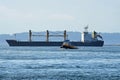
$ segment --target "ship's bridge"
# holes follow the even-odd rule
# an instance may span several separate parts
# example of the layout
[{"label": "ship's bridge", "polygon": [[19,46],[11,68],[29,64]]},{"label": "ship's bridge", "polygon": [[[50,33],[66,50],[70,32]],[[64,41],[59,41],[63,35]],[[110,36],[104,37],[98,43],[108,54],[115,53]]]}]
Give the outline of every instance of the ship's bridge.
[{"label": "ship's bridge", "polygon": [[93,33],[89,33],[88,30],[88,26],[84,28],[86,30],[82,33],[81,37],[81,41],[84,42],[88,42],[97,41],[98,40],[97,37],[97,33],[94,31]]}]

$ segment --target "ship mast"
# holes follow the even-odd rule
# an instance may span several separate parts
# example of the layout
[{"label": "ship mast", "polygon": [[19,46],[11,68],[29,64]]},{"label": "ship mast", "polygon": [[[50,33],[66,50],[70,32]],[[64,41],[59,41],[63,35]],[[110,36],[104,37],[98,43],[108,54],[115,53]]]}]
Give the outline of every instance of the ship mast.
[{"label": "ship mast", "polygon": [[88,32],[88,24],[85,28],[84,26],[85,31],[83,32]]},{"label": "ship mast", "polygon": [[46,41],[49,42],[49,31],[47,30],[46,34],[47,32],[46,37],[47,37]]},{"label": "ship mast", "polygon": [[66,31],[65,29],[64,31],[64,41],[65,41],[67,36]]},{"label": "ship mast", "polygon": [[32,39],[32,32],[33,31],[29,30],[29,40],[31,43]]}]

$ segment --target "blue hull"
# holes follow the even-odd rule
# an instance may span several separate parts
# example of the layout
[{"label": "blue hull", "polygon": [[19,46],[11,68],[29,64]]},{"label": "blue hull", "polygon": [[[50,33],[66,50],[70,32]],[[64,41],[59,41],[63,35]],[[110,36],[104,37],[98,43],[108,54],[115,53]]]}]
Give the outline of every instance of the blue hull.
[{"label": "blue hull", "polygon": [[[10,47],[11,46],[61,46],[63,42],[61,40],[60,42],[56,41],[51,42],[39,41],[31,41],[33,42],[26,41],[22,41],[10,40],[6,40]],[[81,42],[77,41],[79,42],[70,42],[72,45],[77,46],[95,46],[102,47],[104,45],[104,41],[98,40],[100,41],[90,42],[84,42],[86,43]]]}]

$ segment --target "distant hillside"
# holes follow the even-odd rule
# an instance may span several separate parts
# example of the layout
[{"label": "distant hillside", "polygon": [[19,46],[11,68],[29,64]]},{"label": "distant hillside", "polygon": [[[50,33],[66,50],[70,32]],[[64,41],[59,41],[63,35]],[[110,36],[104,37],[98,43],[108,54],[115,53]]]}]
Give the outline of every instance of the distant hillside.
[{"label": "distant hillside", "polygon": [[104,33],[100,34],[102,35],[105,42],[105,44],[106,44],[119,45],[120,43],[120,33]]},{"label": "distant hillside", "polygon": [[[102,36],[104,41],[105,41],[105,45],[120,45],[120,33],[101,33]],[[22,33],[16,33],[16,37],[13,33],[13,35],[5,34],[1,34],[0,37],[0,42],[1,44],[0,45],[6,45],[7,44],[5,40],[7,39],[11,39],[24,40],[28,40],[28,33],[26,32]],[[80,41],[81,39],[81,33],[77,32],[67,32],[68,36],[68,40],[69,39],[72,41]],[[39,36],[37,37],[33,37],[33,41],[34,40],[40,41],[38,40],[42,41],[45,41],[46,39],[46,37]],[[50,37],[50,41],[59,41],[63,40],[63,37]],[[50,34],[63,34],[63,32],[58,31],[56,32],[50,32]],[[32,34],[37,34],[44,35],[47,33],[43,32],[35,32]]]}]

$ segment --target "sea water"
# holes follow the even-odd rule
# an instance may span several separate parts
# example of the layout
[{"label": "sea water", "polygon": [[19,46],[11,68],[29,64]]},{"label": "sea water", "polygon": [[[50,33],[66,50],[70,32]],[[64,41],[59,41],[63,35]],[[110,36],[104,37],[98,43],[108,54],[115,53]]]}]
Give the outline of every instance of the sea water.
[{"label": "sea water", "polygon": [[112,46],[94,47],[79,47],[79,49],[63,49],[59,47],[14,47],[2,46],[4,47],[0,47],[0,80],[120,80],[120,46]]}]

